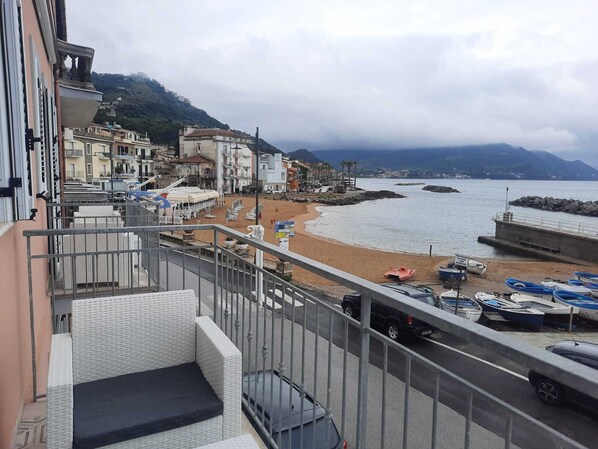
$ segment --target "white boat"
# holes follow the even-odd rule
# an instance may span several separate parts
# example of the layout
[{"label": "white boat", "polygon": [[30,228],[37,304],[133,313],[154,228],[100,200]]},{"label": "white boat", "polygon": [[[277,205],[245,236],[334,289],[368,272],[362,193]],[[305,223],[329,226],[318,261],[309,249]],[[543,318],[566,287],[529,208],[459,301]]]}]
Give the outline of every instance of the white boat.
[{"label": "white boat", "polygon": [[487,270],[487,264],[485,264],[481,262],[470,259],[469,258],[468,264],[466,270],[471,273],[474,274],[481,276],[484,275]]},{"label": "white boat", "polygon": [[476,301],[460,293],[457,300],[457,291],[451,290],[443,293],[439,296],[440,300],[440,308],[450,313],[455,314],[461,317],[469,320],[473,322],[477,322],[481,315],[482,309]]},{"label": "white boat", "polygon": [[572,322],[573,327],[575,327],[578,321],[579,313],[579,307],[574,307],[572,312],[570,307],[563,304],[547,300],[540,297],[516,293],[503,295],[515,303],[522,305],[544,312],[544,323],[561,327],[568,327],[571,317],[571,313],[573,313]]},{"label": "white boat", "polygon": [[541,311],[519,304],[513,302],[504,298],[500,294],[483,292],[476,292],[475,298],[481,306],[484,312],[495,312],[499,314],[508,321],[514,324],[530,328],[537,330],[541,328],[545,314]]},{"label": "white boat", "polygon": [[582,295],[591,296],[591,290],[584,286],[574,285],[570,285],[565,283],[561,283],[556,281],[544,281],[540,283],[546,287],[551,289],[554,291],[558,290],[562,291],[566,291]]}]

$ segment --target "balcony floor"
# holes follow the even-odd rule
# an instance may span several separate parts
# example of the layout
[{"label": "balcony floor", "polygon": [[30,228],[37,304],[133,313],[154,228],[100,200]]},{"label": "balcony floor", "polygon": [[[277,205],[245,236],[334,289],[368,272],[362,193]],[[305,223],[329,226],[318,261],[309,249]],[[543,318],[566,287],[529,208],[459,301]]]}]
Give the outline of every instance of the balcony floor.
[{"label": "balcony floor", "polygon": [[[47,433],[46,408],[46,400],[41,400],[37,402],[25,404],[22,415],[16,438],[12,445],[12,449],[47,449],[46,439]],[[242,423],[241,434],[251,434],[253,438],[261,449],[266,449],[266,446],[260,438],[255,430],[247,419],[242,413]]]}]

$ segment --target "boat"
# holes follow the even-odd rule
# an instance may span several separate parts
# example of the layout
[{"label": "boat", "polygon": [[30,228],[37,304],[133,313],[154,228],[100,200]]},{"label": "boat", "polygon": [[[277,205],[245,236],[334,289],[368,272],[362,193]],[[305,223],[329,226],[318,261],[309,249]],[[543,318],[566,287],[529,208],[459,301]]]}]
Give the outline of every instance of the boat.
[{"label": "boat", "polygon": [[390,278],[397,280],[401,282],[411,279],[414,275],[416,271],[415,269],[411,269],[406,267],[391,267],[384,275],[385,277]]},{"label": "boat", "polygon": [[469,273],[475,274],[480,276],[484,275],[487,270],[487,264],[485,264],[481,262],[469,259],[468,264],[466,268]]},{"label": "boat", "polygon": [[567,291],[583,295],[591,295],[591,290],[582,285],[581,286],[577,285],[571,285],[566,283],[555,281],[544,281],[540,283],[546,287],[552,289],[553,291],[556,290]]},{"label": "boat", "polygon": [[443,293],[439,296],[441,309],[464,318],[473,322],[477,322],[481,316],[482,310],[481,306],[474,300],[461,294],[460,293],[457,299],[457,291],[451,290]]},{"label": "boat", "polygon": [[[544,324],[562,327],[568,327],[570,319],[573,328],[575,328],[577,324],[579,315],[579,307],[574,307],[572,312],[571,307],[560,303],[547,300],[539,297],[517,293],[510,293],[503,296],[516,303],[544,312]],[[571,313],[574,315],[571,317]]]},{"label": "boat", "polygon": [[585,282],[578,280],[569,280],[568,279],[567,284],[574,286],[582,286],[590,290],[590,293],[592,297],[598,298],[598,283],[589,282]]},{"label": "boat", "polygon": [[460,270],[455,268],[451,268],[447,266],[440,266],[438,269],[438,275],[441,280],[446,281],[450,279],[459,279],[462,281],[466,281],[467,277],[467,270]]},{"label": "boat", "polygon": [[556,290],[554,293],[554,299],[558,302],[570,306],[579,308],[579,316],[582,318],[593,321],[598,322],[598,300],[596,300],[587,296],[568,291],[560,290]]},{"label": "boat", "polygon": [[575,270],[574,275],[578,277],[579,280],[585,283],[585,282],[598,283],[598,274],[591,273],[587,272],[576,271]]},{"label": "boat", "polygon": [[[487,264],[475,260],[469,259],[465,270],[469,273],[481,276],[484,275],[487,269]],[[453,259],[447,265],[448,268],[457,268]]]},{"label": "boat", "polygon": [[532,329],[539,330],[542,326],[544,318],[544,312],[519,304],[513,302],[501,297],[494,293],[477,292],[474,296],[482,308],[484,312],[495,312],[501,315],[504,319],[513,324]]},{"label": "boat", "polygon": [[547,299],[552,300],[553,290],[547,287],[534,283],[513,278],[506,278],[505,284],[508,288],[516,292],[544,298]]}]

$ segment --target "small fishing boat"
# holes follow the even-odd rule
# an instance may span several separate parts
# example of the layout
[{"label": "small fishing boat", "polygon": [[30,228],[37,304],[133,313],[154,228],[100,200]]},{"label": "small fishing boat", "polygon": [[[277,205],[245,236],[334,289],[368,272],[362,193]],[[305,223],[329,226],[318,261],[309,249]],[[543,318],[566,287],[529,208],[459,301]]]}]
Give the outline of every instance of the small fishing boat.
[{"label": "small fishing boat", "polygon": [[582,285],[572,285],[556,281],[544,281],[540,283],[546,287],[552,289],[553,291],[556,290],[567,291],[583,295],[591,295],[591,290]]},{"label": "small fishing boat", "polygon": [[540,329],[543,323],[544,316],[544,312],[512,302],[493,293],[479,292],[475,294],[475,298],[485,312],[495,312],[499,314],[506,320],[514,324],[524,327],[536,330]]},{"label": "small fishing boat", "polygon": [[475,274],[480,276],[484,275],[487,270],[487,264],[485,264],[481,262],[470,259],[469,258],[468,264],[466,268],[469,273]]},{"label": "small fishing boat", "polygon": [[572,286],[581,286],[586,288],[590,290],[591,296],[598,298],[598,283],[589,282],[585,282],[578,280],[568,280],[567,283],[568,284]]},{"label": "small fishing boat", "polygon": [[578,277],[578,279],[585,283],[585,282],[598,283],[598,274],[591,273],[587,272],[576,271],[575,270],[574,275]]},{"label": "small fishing boat", "polygon": [[440,266],[438,269],[438,275],[441,280],[446,281],[450,279],[455,279],[455,280],[459,279],[464,282],[467,278],[467,270],[460,270],[455,268],[451,268],[446,266]]},{"label": "small fishing boat", "polygon": [[474,300],[461,294],[460,293],[457,299],[457,291],[451,290],[441,294],[439,297],[440,301],[440,308],[448,312],[459,316],[473,322],[477,322],[481,316],[482,310],[481,306]]},{"label": "small fishing boat", "polygon": [[400,281],[398,282],[403,282],[410,279],[414,276],[416,270],[405,267],[391,267],[384,275],[385,277],[394,279]]},{"label": "small fishing boat", "polygon": [[[579,314],[579,307],[573,307],[573,311],[571,311],[571,307],[560,303],[547,300],[539,297],[517,293],[511,293],[503,295],[513,302],[544,312],[544,324],[568,328],[570,319],[572,318],[572,325],[573,329],[577,325]],[[571,317],[571,313],[574,315]]]},{"label": "small fishing boat", "polygon": [[570,306],[579,308],[579,316],[585,319],[598,322],[598,300],[573,292],[560,290],[556,290],[554,293],[554,299],[558,302]]},{"label": "small fishing boat", "polygon": [[550,288],[534,283],[513,278],[506,278],[505,284],[508,288],[516,292],[545,298],[546,299],[552,300],[552,296],[553,292]]}]

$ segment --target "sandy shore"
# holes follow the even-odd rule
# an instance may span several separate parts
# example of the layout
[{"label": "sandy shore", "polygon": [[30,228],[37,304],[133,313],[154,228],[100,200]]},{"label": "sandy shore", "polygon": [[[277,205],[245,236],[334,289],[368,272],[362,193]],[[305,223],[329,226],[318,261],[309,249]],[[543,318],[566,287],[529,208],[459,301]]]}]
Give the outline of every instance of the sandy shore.
[{"label": "sandy shore", "polygon": [[[388,281],[382,274],[392,266],[406,266],[417,270],[411,283],[431,285],[438,292],[442,290],[436,270],[438,266],[446,263],[453,255],[430,257],[426,255],[383,251],[349,245],[310,234],[305,231],[305,223],[316,218],[319,214],[314,203],[298,203],[261,196],[259,202],[263,204],[262,223],[265,229],[265,240],[273,244],[278,244],[274,234],[274,222],[282,220],[295,220],[295,236],[290,239],[289,250],[376,283]],[[505,291],[504,280],[508,277],[516,277],[539,282],[545,278],[570,279],[574,270],[598,272],[598,266],[584,267],[569,264],[534,260],[508,259],[480,259],[489,265],[485,277],[471,276],[463,286],[464,293],[473,293],[477,291]],[[232,196],[226,198],[225,207],[213,210],[215,218],[211,219],[200,217],[201,223],[215,223],[224,224],[241,232],[247,233],[247,226],[253,224],[253,220],[246,220],[245,215],[255,204],[255,197],[244,197]],[[294,268],[293,281],[302,284],[319,287],[336,296],[341,296],[347,290],[334,285],[330,282],[302,269]],[[226,223],[225,210],[237,198],[242,198],[245,208],[240,212],[237,220]],[[197,240],[212,242],[212,232],[197,231],[195,236]],[[194,223],[198,220],[192,220],[187,223]]]}]

